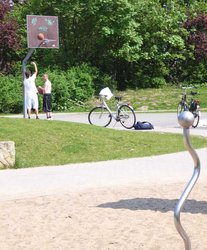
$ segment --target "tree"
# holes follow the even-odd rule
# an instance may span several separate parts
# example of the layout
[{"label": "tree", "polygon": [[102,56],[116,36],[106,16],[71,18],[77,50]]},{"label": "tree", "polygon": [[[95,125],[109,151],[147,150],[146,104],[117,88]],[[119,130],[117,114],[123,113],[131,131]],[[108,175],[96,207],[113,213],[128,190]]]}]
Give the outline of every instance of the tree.
[{"label": "tree", "polygon": [[12,64],[15,58],[15,51],[19,49],[20,47],[20,43],[19,38],[17,33],[18,29],[18,27],[16,21],[10,18],[8,14],[10,12],[11,8],[9,1],[4,1],[0,3],[0,71],[4,73],[9,73],[12,67]]},{"label": "tree", "polygon": [[[47,15],[59,16],[60,50],[38,50],[33,54],[33,58],[41,64],[41,68],[46,67],[60,68],[63,70],[86,63],[97,68],[99,72],[112,77],[118,84],[119,89],[146,87],[159,87],[169,82],[176,83],[190,79],[192,75],[196,76],[196,70],[200,71],[200,77],[206,69],[205,62],[198,62],[204,65],[196,65],[195,58],[194,47],[197,46],[197,55],[203,53],[201,46],[197,43],[190,43],[188,34],[192,32],[183,25],[186,21],[188,17],[196,16],[201,10],[205,11],[207,8],[206,0],[116,0],[52,0],[48,1],[40,0],[31,0],[22,5],[14,4],[19,7],[13,10],[14,15],[19,22],[20,26],[19,32],[22,36],[22,45],[21,54],[26,46],[26,39],[25,18],[26,14]],[[206,39],[204,32],[199,39],[203,41]]]},{"label": "tree", "polygon": [[195,51],[194,49],[195,55],[195,57],[198,61],[203,59],[207,57],[207,15],[205,14],[200,14],[194,18],[188,18],[188,20],[184,23],[184,27],[189,31],[189,35],[187,41],[187,46],[195,46]]}]

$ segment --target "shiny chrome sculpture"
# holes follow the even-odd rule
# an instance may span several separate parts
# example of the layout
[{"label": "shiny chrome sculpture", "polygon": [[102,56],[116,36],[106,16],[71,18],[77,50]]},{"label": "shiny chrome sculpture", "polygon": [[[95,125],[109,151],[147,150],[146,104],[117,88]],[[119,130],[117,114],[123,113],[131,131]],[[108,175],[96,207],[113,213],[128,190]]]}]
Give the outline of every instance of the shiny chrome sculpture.
[{"label": "shiny chrome sculpture", "polygon": [[183,228],[181,224],[180,217],[180,213],[183,207],[184,203],[188,197],[196,182],[199,176],[200,172],[200,161],[198,156],[194,149],[192,148],[189,137],[189,129],[192,125],[194,121],[194,117],[192,113],[188,111],[183,111],[178,117],[178,121],[179,123],[183,128],[184,145],[189,152],[193,159],[194,163],[194,171],[192,176],[181,196],[179,200],[176,205],[176,207],[174,211],[174,220],[175,226],[178,232],[181,236],[184,242],[185,246],[185,250],[191,250],[191,243],[189,238],[187,234]]}]

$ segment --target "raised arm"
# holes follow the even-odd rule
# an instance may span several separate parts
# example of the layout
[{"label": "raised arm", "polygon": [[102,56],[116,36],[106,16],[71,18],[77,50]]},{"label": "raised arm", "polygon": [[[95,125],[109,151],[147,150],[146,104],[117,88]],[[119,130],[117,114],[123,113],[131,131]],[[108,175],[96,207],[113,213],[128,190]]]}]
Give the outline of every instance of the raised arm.
[{"label": "raised arm", "polygon": [[36,76],[38,73],[37,66],[35,62],[31,62],[32,65],[34,65],[35,72]]}]

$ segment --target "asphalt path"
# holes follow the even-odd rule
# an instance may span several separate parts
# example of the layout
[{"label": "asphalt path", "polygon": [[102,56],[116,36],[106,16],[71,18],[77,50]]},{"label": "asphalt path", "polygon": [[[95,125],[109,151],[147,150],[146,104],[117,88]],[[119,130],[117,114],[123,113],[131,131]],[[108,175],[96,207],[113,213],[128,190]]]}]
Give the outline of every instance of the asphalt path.
[{"label": "asphalt path", "polygon": [[[178,125],[177,118],[177,114],[174,112],[170,113],[136,113],[136,117],[137,121],[147,121],[151,122],[154,126],[163,127],[177,127]],[[84,123],[88,124],[88,113],[60,113],[58,114],[53,114],[54,119],[56,120],[60,120],[74,122]],[[207,112],[202,112],[201,115],[200,126],[204,125],[204,123],[207,123]],[[118,127],[122,127],[122,125],[118,122],[117,124],[113,119],[109,127],[114,127],[114,128]]]},{"label": "asphalt path", "polygon": [[[165,112],[159,113],[155,112],[149,113],[136,112],[136,117],[137,121],[148,121],[152,123],[155,127],[172,128],[178,127],[177,114],[176,112]],[[88,119],[88,112],[81,112],[79,113],[53,113],[53,119],[56,120],[66,121],[73,122],[89,124]],[[206,125],[207,127],[207,112],[201,112],[201,116],[200,121],[198,128],[200,128]],[[109,127],[118,128],[122,128],[122,126],[119,122],[115,122],[112,118],[112,121]],[[23,118],[23,115],[13,115],[9,116],[6,117],[20,118]],[[44,114],[39,114],[40,119],[46,119]],[[35,118],[35,115],[33,115],[32,118]]]},{"label": "asphalt path", "polygon": [[[169,113],[138,113],[137,111],[136,116],[137,121],[147,121],[153,124],[154,128],[153,132],[167,132],[178,133],[182,133],[182,130],[178,124],[177,115],[175,112]],[[54,120],[58,120],[71,122],[75,122],[89,124],[88,119],[88,113],[54,113],[53,116]],[[191,130],[191,134],[194,135],[198,135],[207,136],[207,112],[202,112],[199,124],[197,128]],[[123,126],[118,122],[117,122],[112,119],[112,121],[108,128],[111,128],[124,130]],[[44,116],[40,118],[44,119]]]},{"label": "asphalt path", "polygon": [[[140,186],[154,185],[159,184],[159,185],[174,184],[176,189],[176,183],[187,183],[191,178],[193,171],[193,161],[188,152],[181,152],[177,153],[148,157],[127,159],[77,164],[69,164],[62,166],[54,166],[29,168],[14,170],[0,170],[0,201],[51,195],[56,195],[86,191],[90,192],[90,189],[108,188],[113,187],[117,188],[133,186],[139,187]],[[206,183],[207,179],[207,148],[203,149],[197,150],[201,164],[201,173],[199,178],[199,182]]]},{"label": "asphalt path", "polygon": [[[174,113],[136,113],[136,117],[137,121],[147,121],[151,122],[154,126],[165,127],[174,127],[178,125],[177,120],[177,115]],[[54,120],[60,120],[64,121],[77,122],[82,123],[89,124],[88,119],[88,113],[61,113],[55,114],[56,113],[53,114]],[[112,121],[109,127],[118,128],[122,128],[122,125],[118,122],[112,119]],[[205,115],[205,116],[207,120],[207,112]]]}]

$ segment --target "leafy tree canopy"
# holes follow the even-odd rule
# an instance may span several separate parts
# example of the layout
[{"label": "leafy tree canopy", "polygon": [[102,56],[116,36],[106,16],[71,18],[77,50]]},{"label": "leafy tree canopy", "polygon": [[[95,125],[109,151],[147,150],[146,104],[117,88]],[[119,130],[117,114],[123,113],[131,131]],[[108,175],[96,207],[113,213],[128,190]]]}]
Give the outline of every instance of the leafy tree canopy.
[{"label": "leafy tree canopy", "polygon": [[10,72],[13,62],[14,64],[15,55],[15,51],[19,49],[20,45],[19,43],[20,41],[17,33],[18,27],[17,22],[9,17],[9,13],[11,9],[11,7],[9,1],[3,1],[1,2],[0,3],[0,71],[7,73]]},{"label": "leafy tree canopy", "polygon": [[[26,42],[26,14],[45,15],[59,16],[60,45],[60,50],[52,50],[38,49],[33,56],[33,59],[40,63],[42,68],[58,68],[63,70],[67,70],[72,67],[86,63],[98,69],[98,71],[108,75],[117,82],[119,89],[156,86],[158,87],[168,83],[176,83],[187,80],[192,81],[207,81],[206,76],[199,71],[200,79],[196,79],[196,71],[202,68],[202,73],[206,66],[205,62],[206,56],[205,32],[201,32],[200,25],[204,21],[207,10],[207,4],[205,0],[131,0],[54,0],[47,1],[41,0],[29,0],[25,1],[13,1],[14,5],[13,10],[9,17],[13,16],[19,25],[18,34],[21,38],[22,49],[18,52],[13,50],[14,48],[8,47],[7,53],[13,54],[12,58],[21,61],[28,50]],[[186,25],[193,20],[200,19],[202,14],[203,18],[201,21],[196,21],[199,25]],[[6,58],[4,54],[5,61],[7,65],[10,60],[11,56]],[[12,46],[16,47],[18,43],[12,42]]]}]

